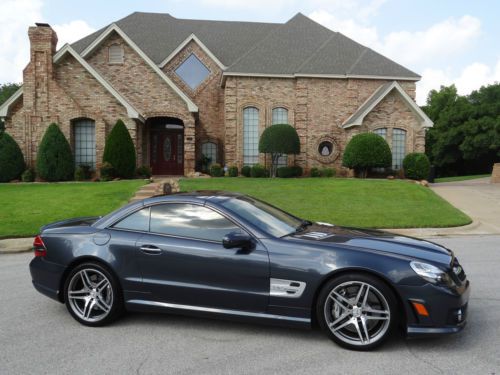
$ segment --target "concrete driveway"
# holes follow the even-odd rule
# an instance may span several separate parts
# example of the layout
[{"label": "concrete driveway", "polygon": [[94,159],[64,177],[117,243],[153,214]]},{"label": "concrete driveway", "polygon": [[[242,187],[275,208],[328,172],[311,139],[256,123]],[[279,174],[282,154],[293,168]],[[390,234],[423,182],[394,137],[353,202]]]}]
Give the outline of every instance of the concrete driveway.
[{"label": "concrete driveway", "polygon": [[474,234],[500,234],[500,184],[494,184],[490,183],[490,177],[478,179],[463,181],[444,183],[431,184],[431,189],[445,199],[471,217],[476,223],[469,233]]},{"label": "concrete driveway", "polygon": [[396,336],[377,352],[361,353],[344,350],[335,345],[320,332],[254,325],[168,315],[130,314],[112,326],[100,328],[88,328],[80,325],[70,317],[64,306],[37,293],[32,287],[27,267],[31,257],[30,253],[0,255],[0,374],[271,374],[399,374],[406,372],[425,374],[500,374],[500,280],[498,273],[500,262],[500,236],[463,236],[455,238],[440,238],[435,240],[455,250],[472,283],[472,294],[469,306],[469,322],[462,334],[440,338],[408,341]]}]

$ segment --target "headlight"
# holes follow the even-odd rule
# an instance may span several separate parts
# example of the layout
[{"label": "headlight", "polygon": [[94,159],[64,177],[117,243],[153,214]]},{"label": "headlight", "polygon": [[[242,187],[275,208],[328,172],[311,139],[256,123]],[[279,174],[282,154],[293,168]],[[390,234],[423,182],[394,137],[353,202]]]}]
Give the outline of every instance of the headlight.
[{"label": "headlight", "polygon": [[430,264],[414,261],[410,262],[411,268],[421,277],[427,281],[434,284],[444,284],[448,286],[453,286],[454,284],[453,280],[449,277],[447,273],[437,267]]}]

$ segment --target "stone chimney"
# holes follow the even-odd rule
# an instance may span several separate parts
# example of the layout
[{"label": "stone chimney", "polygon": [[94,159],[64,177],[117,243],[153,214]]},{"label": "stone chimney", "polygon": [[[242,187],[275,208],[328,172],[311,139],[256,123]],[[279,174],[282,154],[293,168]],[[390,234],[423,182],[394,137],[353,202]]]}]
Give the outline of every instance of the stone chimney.
[{"label": "stone chimney", "polygon": [[23,72],[23,102],[24,108],[30,111],[33,115],[46,116],[49,108],[49,83],[53,76],[53,57],[56,51],[58,38],[56,33],[47,23],[36,23],[36,25],[29,28],[28,33],[30,41],[30,62]]}]

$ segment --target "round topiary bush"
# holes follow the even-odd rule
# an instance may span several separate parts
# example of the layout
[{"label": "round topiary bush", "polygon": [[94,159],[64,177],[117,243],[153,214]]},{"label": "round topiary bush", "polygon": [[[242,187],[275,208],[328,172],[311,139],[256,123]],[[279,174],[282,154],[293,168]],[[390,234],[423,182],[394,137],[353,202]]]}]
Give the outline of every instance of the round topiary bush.
[{"label": "round topiary bush", "polygon": [[259,143],[259,152],[271,154],[271,173],[272,177],[276,177],[276,171],[279,157],[283,155],[296,154],[300,153],[300,142],[296,129],[290,125],[286,124],[276,124],[265,129],[260,138]]},{"label": "round topiary bush", "polygon": [[241,174],[246,177],[250,177],[251,175],[251,166],[245,165],[247,166],[243,166],[241,170]]},{"label": "round topiary bush", "polygon": [[212,177],[223,177],[224,175],[224,171],[220,164],[216,163],[215,163],[210,166],[209,172]]},{"label": "round topiary bush", "polygon": [[411,153],[406,155],[403,161],[403,166],[405,177],[416,180],[428,179],[430,168],[430,162],[426,154],[422,153]]},{"label": "round topiary bush", "polygon": [[264,166],[260,164],[256,164],[251,167],[251,171],[250,176],[256,178],[265,177],[267,176],[267,172]]},{"label": "round topiary bush", "polygon": [[22,152],[17,143],[9,134],[0,131],[0,182],[6,182],[17,179],[19,178],[25,169],[25,164]]},{"label": "round topiary bush", "polygon": [[236,166],[230,166],[228,169],[228,176],[231,177],[237,177],[238,175],[238,167]]},{"label": "round topiary bush", "polygon": [[134,177],[136,166],[136,154],[134,145],[131,137],[125,125],[122,120],[118,120],[106,139],[103,157],[103,162],[110,163],[113,167],[114,177],[129,178]]},{"label": "round topiary bush", "polygon": [[379,168],[390,167],[392,160],[392,156],[390,148],[385,139],[378,135],[373,133],[364,133],[353,136],[345,148],[342,163],[342,165],[355,170],[356,175],[362,178],[366,177],[367,173],[370,168]]},{"label": "round topiary bush", "polygon": [[47,181],[65,181],[73,179],[75,167],[72,151],[69,143],[57,124],[52,123],[47,129],[42,139],[38,150],[36,164],[36,169],[38,176]]}]

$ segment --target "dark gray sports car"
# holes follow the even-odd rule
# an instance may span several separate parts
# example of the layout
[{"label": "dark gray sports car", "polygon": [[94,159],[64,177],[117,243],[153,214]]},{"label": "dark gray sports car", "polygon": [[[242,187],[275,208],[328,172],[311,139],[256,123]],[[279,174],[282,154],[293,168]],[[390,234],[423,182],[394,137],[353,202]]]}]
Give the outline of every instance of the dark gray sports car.
[{"label": "dark gray sports car", "polygon": [[248,321],[264,321],[280,324],[310,326],[315,321],[334,342],[351,349],[369,349],[380,345],[398,325],[410,336],[456,333],[465,325],[469,292],[469,281],[453,252],[434,243],[379,231],[340,227],[330,224],[303,220],[261,201],[242,194],[214,191],[199,191],[151,198],[128,205],[102,218],[78,218],[50,224],[42,228],[34,243],[35,257],[30,264],[33,283],[38,291],[66,305],[72,316],[80,323],[91,326],[101,326],[114,320],[124,311],[170,311],[207,316],[219,316]]}]

